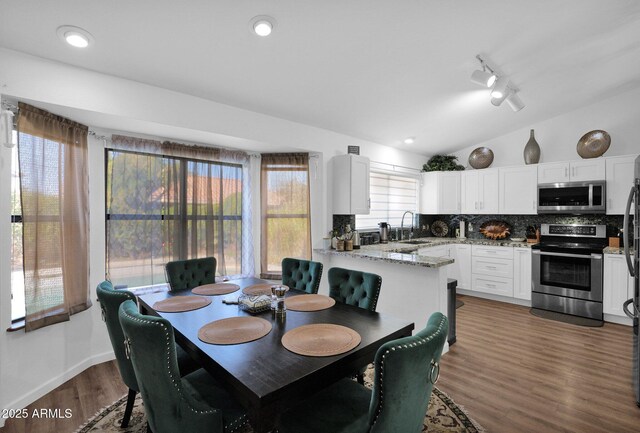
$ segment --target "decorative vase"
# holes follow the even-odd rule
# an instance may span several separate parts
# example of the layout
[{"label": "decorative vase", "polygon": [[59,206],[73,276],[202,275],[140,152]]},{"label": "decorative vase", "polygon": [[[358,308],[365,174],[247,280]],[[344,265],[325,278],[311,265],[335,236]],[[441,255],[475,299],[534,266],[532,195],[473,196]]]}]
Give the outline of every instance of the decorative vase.
[{"label": "decorative vase", "polygon": [[541,151],[539,145],[535,139],[534,135],[534,131],[532,128],[530,131],[530,138],[524,148],[524,156],[525,164],[529,165],[530,164],[535,164],[539,163]]},{"label": "decorative vase", "polygon": [[494,155],[491,149],[484,147],[480,147],[473,150],[469,157],[468,161],[471,167],[475,169],[481,169],[489,167],[492,163],[494,159]]}]

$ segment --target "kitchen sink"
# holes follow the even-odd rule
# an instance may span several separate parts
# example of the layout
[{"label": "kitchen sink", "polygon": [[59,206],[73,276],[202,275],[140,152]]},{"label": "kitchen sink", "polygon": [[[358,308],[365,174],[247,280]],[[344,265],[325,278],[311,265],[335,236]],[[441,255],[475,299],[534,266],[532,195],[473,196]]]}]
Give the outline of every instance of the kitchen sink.
[{"label": "kitchen sink", "polygon": [[410,240],[406,241],[399,241],[399,243],[414,245],[419,245],[431,243],[433,241],[423,240]]}]

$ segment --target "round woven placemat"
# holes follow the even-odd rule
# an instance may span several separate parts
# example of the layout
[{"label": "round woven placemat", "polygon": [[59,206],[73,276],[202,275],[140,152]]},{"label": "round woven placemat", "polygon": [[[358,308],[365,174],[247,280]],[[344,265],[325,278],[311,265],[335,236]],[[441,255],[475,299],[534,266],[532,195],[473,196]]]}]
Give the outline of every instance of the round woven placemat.
[{"label": "round woven placemat", "polygon": [[320,311],[332,307],[337,302],[332,298],[327,296],[316,294],[303,295],[293,296],[285,299],[285,304],[288,310],[305,312]]},{"label": "round woven placemat", "polygon": [[244,343],[256,340],[263,337],[269,333],[272,328],[272,324],[268,321],[264,319],[255,317],[233,317],[215,321],[208,324],[199,329],[198,334],[198,338],[205,343],[221,345],[228,345]]},{"label": "round woven placemat", "polygon": [[236,291],[241,287],[237,285],[229,283],[216,283],[214,284],[210,284],[202,285],[192,289],[192,293],[195,294],[209,296],[223,295],[231,293]]},{"label": "round woven placemat", "polygon": [[282,343],[285,348],[294,353],[306,356],[321,357],[331,356],[341,354],[350,351],[359,345],[361,341],[361,337],[359,333],[349,328],[340,325],[330,324],[311,324],[309,325],[304,325],[287,332],[282,338]]},{"label": "round woven placemat", "polygon": [[268,295],[272,295],[271,287],[278,284],[260,283],[261,284],[256,284],[246,287],[242,291],[243,293],[251,296]]},{"label": "round woven placemat", "polygon": [[153,304],[153,309],[160,312],[181,312],[190,311],[202,308],[212,303],[211,299],[200,296],[176,296],[157,302]]}]

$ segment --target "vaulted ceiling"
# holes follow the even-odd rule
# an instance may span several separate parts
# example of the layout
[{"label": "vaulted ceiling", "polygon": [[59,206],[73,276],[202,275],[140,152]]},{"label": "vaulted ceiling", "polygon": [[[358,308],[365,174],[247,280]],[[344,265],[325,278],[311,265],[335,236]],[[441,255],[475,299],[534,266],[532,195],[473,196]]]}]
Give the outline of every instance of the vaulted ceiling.
[{"label": "vaulted ceiling", "polygon": [[[164,0],[108,1],[89,0],[21,1],[0,0],[0,46],[96,71],[138,81],[368,140],[425,154],[454,151],[640,86],[640,2],[631,0],[486,0],[316,1],[306,0],[168,1]],[[489,103],[489,91],[470,82],[469,75],[479,66],[475,56],[481,53],[517,86],[526,107],[516,114],[505,104],[497,108]],[[94,35],[95,43],[85,51],[69,48],[56,37],[56,27],[67,24],[82,27]],[[270,15],[278,21],[273,34],[265,39],[251,33],[249,22],[256,15]],[[401,142],[407,136],[416,136],[416,143],[410,146]]]}]

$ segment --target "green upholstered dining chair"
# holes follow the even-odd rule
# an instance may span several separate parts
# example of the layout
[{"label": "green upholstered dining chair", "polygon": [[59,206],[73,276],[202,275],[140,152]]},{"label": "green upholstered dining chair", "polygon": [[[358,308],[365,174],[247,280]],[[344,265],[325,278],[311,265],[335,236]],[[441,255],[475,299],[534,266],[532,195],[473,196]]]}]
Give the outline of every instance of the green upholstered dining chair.
[{"label": "green upholstered dining chair", "polygon": [[328,270],[329,292],[329,296],[340,302],[372,311],[376,310],[377,304],[382,282],[382,278],[375,274],[335,267]]},{"label": "green upholstered dining chair", "polygon": [[154,433],[174,433],[178,432],[201,433],[230,433],[236,431],[248,421],[245,410],[207,372],[201,369],[180,378],[177,362],[173,328],[167,320],[159,317],[142,315],[138,312],[135,304],[131,301],[126,301],[120,306],[119,316],[126,340],[125,345],[133,365],[140,389],[149,426]]},{"label": "green upholstered dining chair", "polygon": [[282,283],[292,289],[303,291],[314,295],[318,292],[323,270],[322,263],[313,261],[290,258],[284,258],[282,261]]},{"label": "green upholstered dining chair", "polygon": [[212,257],[201,258],[168,262],[165,266],[165,274],[170,287],[170,291],[189,290],[201,285],[215,283],[216,265],[216,259]]},{"label": "green upholstered dining chair", "polygon": [[[123,428],[127,427],[133,408],[136,394],[139,390],[134,370],[130,360],[126,358],[124,343],[124,335],[120,323],[118,314],[120,305],[127,300],[136,301],[135,295],[127,290],[115,290],[110,281],[103,281],[98,285],[96,290],[99,301],[103,319],[105,321],[112,346],[115,354],[118,367],[123,381],[129,389],[127,403],[121,425]],[[185,374],[195,370],[200,366],[185,352],[181,348],[178,351],[178,360],[180,371]]]},{"label": "green upholstered dining chair", "polygon": [[373,389],[371,390],[349,379],[343,379],[300,403],[281,415],[277,431],[281,433],[322,433],[326,432],[339,433],[416,433],[421,432],[433,385],[437,380],[439,372],[439,362],[448,331],[448,322],[446,317],[440,313],[435,313],[429,318],[426,328],[413,335],[385,343],[377,351],[374,364],[375,368]]},{"label": "green upholstered dining chair", "polygon": [[[379,275],[341,268],[335,267],[330,269],[328,273],[329,289],[329,296],[339,302],[358,307],[374,312],[376,310],[379,294],[381,289],[382,279]],[[363,367],[356,375],[358,383],[363,384],[366,367]]]}]

